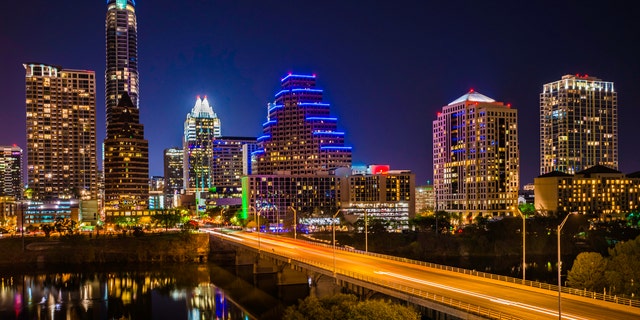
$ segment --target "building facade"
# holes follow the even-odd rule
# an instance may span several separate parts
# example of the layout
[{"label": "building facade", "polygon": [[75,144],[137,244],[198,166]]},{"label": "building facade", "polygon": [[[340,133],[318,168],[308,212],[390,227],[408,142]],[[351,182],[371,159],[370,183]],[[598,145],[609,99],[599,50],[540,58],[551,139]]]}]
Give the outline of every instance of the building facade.
[{"label": "building facade", "polygon": [[241,180],[242,176],[252,174],[251,161],[251,153],[258,149],[257,141],[255,137],[220,137],[213,140],[212,171],[213,183],[216,188],[218,193],[227,194],[234,194],[241,190],[242,182]]},{"label": "building facade", "polygon": [[21,199],[23,195],[23,150],[14,144],[13,146],[0,146],[0,197],[10,197],[17,200]]},{"label": "building facade", "polygon": [[614,219],[624,219],[627,213],[637,212],[640,208],[640,172],[626,175],[617,170],[600,165],[596,165],[572,175],[557,171],[553,171],[535,178],[534,183],[535,200],[534,205],[537,211],[549,215],[561,215],[573,212],[594,216],[601,220]]},{"label": "building facade", "polygon": [[573,174],[596,165],[603,165],[614,169],[618,169],[618,126],[617,93],[614,88],[614,83],[605,81],[586,75],[566,75],[560,80],[545,84],[540,97],[540,175],[555,171]]},{"label": "building facade", "polygon": [[299,224],[330,225],[334,214],[339,210],[354,223],[366,216],[368,220],[379,219],[388,222],[390,230],[397,231],[408,229],[408,220],[415,215],[415,175],[409,171],[399,170],[387,170],[383,172],[356,174],[351,169],[341,168],[339,172],[332,171],[327,175],[252,175],[243,177],[243,210],[246,218],[253,219],[253,215],[258,214],[271,225],[287,228],[291,226],[296,218]]},{"label": "building facade", "polygon": [[104,142],[104,193],[105,209],[111,210],[118,209],[147,209],[149,198],[149,190],[148,141],[144,139],[144,128],[139,119],[139,110],[124,92],[117,106],[111,108],[112,119],[107,125],[107,136]]},{"label": "building facade", "polygon": [[164,209],[165,207],[165,196],[164,198],[165,181],[163,176],[152,176],[149,180],[149,209],[153,210]]},{"label": "building facade", "polygon": [[165,179],[164,188],[165,208],[173,208],[178,206],[178,201],[180,196],[183,192],[184,183],[183,182],[184,175],[183,168],[183,160],[184,154],[182,148],[170,148],[164,150],[164,177]]},{"label": "building facade", "polygon": [[433,212],[435,205],[435,190],[433,184],[425,184],[427,185],[416,186],[415,197],[415,209],[416,213]]},{"label": "building facade", "polygon": [[37,63],[25,63],[26,77],[27,161],[28,184],[33,193],[33,198],[39,200],[68,199],[97,199],[96,113],[95,72],[86,70],[73,70]]},{"label": "building facade", "polygon": [[142,209],[146,208],[148,204],[148,170],[148,141],[144,139],[144,128],[139,119],[139,83],[137,41],[137,21],[134,0],[107,0],[107,12],[105,22],[106,54],[105,87],[106,127],[106,138],[104,142],[104,155],[103,163],[104,167],[105,193],[104,205],[106,209],[127,209],[131,208]]},{"label": "building facade", "polygon": [[[353,174],[341,178],[340,183],[342,190],[341,206],[345,215],[352,215],[359,219],[378,219],[387,223],[388,231],[409,230],[409,219],[415,216],[415,176],[412,172],[405,170],[389,170],[387,165],[386,169],[370,171],[366,174]],[[380,166],[369,166],[375,168]]]},{"label": "building facade", "polygon": [[213,180],[211,172],[213,145],[213,139],[221,136],[221,125],[220,120],[213,110],[205,95],[204,99],[197,97],[196,102],[190,113],[188,113],[184,124],[183,147],[184,156],[183,157],[184,164],[183,165],[184,174],[183,178],[184,188],[187,194],[193,194],[205,192],[213,186]]},{"label": "building facade", "polygon": [[139,107],[139,88],[138,65],[137,40],[137,23],[134,0],[107,0],[107,12],[105,22],[106,50],[105,91],[105,99],[107,123],[111,120],[110,108],[116,107],[122,97],[122,93],[126,92],[135,106]]},{"label": "building facade", "polygon": [[261,175],[282,174],[302,175],[323,173],[327,174],[332,168],[351,167],[352,149],[344,144],[344,132],[337,131],[337,118],[330,116],[330,105],[323,102],[323,91],[316,88],[316,75],[298,75],[290,74],[281,79],[281,90],[275,96],[275,102],[268,104],[267,120],[263,125],[263,135],[257,139],[260,149],[254,152],[256,167],[256,173]]},{"label": "building facade", "polygon": [[272,225],[280,225],[291,226],[294,218],[294,209],[299,218],[306,216],[315,216],[322,217],[331,216],[340,206],[340,178],[332,175],[250,175],[242,178],[243,183],[242,190],[243,194],[242,205],[244,217],[250,219],[254,219],[254,215],[258,214]]},{"label": "building facade", "polygon": [[461,214],[470,222],[474,216],[493,216],[513,213],[517,206],[519,182],[519,158],[517,120],[517,111],[511,107],[472,90],[444,107],[433,122],[433,150],[434,184],[436,195],[436,209]]}]

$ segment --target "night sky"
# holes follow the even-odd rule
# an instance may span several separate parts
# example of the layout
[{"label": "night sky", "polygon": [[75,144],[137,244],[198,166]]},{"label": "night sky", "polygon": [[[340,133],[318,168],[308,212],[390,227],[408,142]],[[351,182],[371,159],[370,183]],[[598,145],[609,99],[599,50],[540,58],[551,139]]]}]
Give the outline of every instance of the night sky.
[{"label": "night sky", "polygon": [[[635,128],[639,123],[640,79],[640,26],[640,5],[635,1],[504,1],[303,1],[281,1],[137,0],[141,119],[150,147],[150,175],[163,175],[162,151],[166,148],[180,145],[185,117],[193,106],[197,95],[207,95],[222,123],[222,134],[226,136],[259,136],[267,113],[266,107],[279,89],[279,79],[290,72],[316,74],[318,86],[325,90],[324,101],[332,104],[331,114],[338,117],[338,130],[346,131],[346,143],[353,147],[354,164],[390,164],[392,169],[409,169],[416,173],[417,184],[423,184],[432,177],[432,122],[440,109],[472,88],[496,100],[512,104],[519,112],[521,186],[532,181],[539,172],[539,94],[544,83],[558,80],[565,74],[587,74],[615,83],[619,105],[619,150],[620,170],[626,173],[640,170],[640,150]],[[104,140],[105,0],[52,1],[4,1],[0,16],[0,145],[17,144],[26,150],[24,69],[22,62],[40,62],[75,69],[95,70],[97,79],[98,149]]]}]

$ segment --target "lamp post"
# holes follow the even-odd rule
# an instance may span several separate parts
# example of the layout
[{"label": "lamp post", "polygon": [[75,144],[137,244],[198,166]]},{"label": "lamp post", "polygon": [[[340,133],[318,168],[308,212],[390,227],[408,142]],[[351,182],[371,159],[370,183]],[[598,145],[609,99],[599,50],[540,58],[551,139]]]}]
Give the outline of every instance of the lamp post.
[{"label": "lamp post", "polygon": [[561,258],[561,231],[568,219],[572,214],[576,214],[576,212],[572,212],[567,215],[557,229],[557,257],[558,263],[557,267],[558,273],[557,275],[558,279],[558,319],[561,320],[562,316],[561,307],[561,269],[562,265]]},{"label": "lamp post", "polygon": [[523,285],[526,278],[526,227],[526,218],[524,214],[520,209],[519,207],[516,207],[516,211],[519,213],[522,218],[523,223],[522,232],[522,260],[523,280]]},{"label": "lamp post", "polygon": [[254,221],[256,224],[256,228],[258,235],[258,252],[260,252],[261,248],[260,231],[260,227],[259,222],[260,214],[256,208],[257,207],[251,206],[248,207],[253,210],[254,214]]},{"label": "lamp post", "polygon": [[367,210],[365,207],[364,211],[364,215],[365,241],[365,252],[368,252],[368,223],[367,214]]},{"label": "lamp post", "polygon": [[219,218],[220,224],[219,228],[220,227],[221,228],[223,223],[223,219],[224,213],[226,209],[225,208],[221,208],[220,215],[220,220]]},{"label": "lamp post", "polygon": [[297,239],[297,210],[292,206],[288,207],[293,211],[294,215],[294,239]]},{"label": "lamp post", "polygon": [[333,241],[332,240],[333,250],[333,262],[334,268],[333,272],[334,278],[336,275],[336,249],[335,230],[335,219],[337,216],[342,210],[343,209],[338,209],[334,215],[333,216],[331,221],[332,225]]}]

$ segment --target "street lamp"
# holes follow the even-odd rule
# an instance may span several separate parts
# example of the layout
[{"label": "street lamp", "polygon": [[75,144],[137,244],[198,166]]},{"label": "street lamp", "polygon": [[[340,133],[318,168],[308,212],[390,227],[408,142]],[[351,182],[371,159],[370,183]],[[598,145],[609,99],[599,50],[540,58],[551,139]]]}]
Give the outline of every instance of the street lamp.
[{"label": "street lamp", "polygon": [[334,215],[333,216],[331,221],[332,225],[333,241],[332,240],[333,248],[333,263],[334,267],[333,274],[334,278],[336,275],[336,249],[335,230],[335,219],[337,216],[343,209],[338,209]]},{"label": "street lamp", "polygon": [[558,272],[557,277],[558,275],[558,320],[562,318],[561,313],[562,315],[561,308],[561,269],[562,265],[561,258],[561,231],[568,219],[572,214],[576,214],[578,212],[572,212],[567,215],[557,229],[557,257],[558,263],[557,268]]},{"label": "street lamp", "polygon": [[522,232],[522,260],[523,280],[523,285],[526,278],[526,254],[525,256],[526,248],[526,218],[524,214],[520,209],[519,207],[516,207],[516,210],[522,218],[523,223]]},{"label": "street lamp", "polygon": [[368,223],[367,214],[367,210],[365,207],[364,211],[364,215],[365,241],[365,252],[368,252]]},{"label": "street lamp", "polygon": [[254,214],[254,221],[256,225],[256,229],[258,234],[258,244],[259,244],[258,248],[258,252],[260,252],[261,248],[260,231],[260,227],[259,222],[260,214],[258,210],[257,210],[255,206],[249,206],[249,208],[253,210]]},{"label": "street lamp", "polygon": [[292,206],[288,207],[293,211],[294,215],[294,239],[297,239],[297,210]]},{"label": "street lamp", "polygon": [[220,223],[219,227],[222,228],[223,220],[224,213],[226,209],[227,208],[221,208],[219,221]]}]

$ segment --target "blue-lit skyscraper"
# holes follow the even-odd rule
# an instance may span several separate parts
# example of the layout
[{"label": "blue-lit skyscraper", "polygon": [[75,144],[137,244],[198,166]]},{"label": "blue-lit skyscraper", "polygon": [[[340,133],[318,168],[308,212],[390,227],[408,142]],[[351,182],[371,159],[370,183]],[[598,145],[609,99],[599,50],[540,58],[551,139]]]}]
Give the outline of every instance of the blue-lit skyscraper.
[{"label": "blue-lit skyscraper", "polygon": [[337,131],[337,118],[330,116],[330,105],[323,102],[323,91],[316,88],[316,75],[298,75],[290,74],[281,79],[282,90],[275,95],[275,102],[268,104],[267,120],[263,125],[263,135],[258,138],[259,149],[253,153],[257,174],[289,174],[293,175],[308,174],[325,174],[334,168],[351,166],[352,154],[351,148],[344,145],[344,132]]}]

